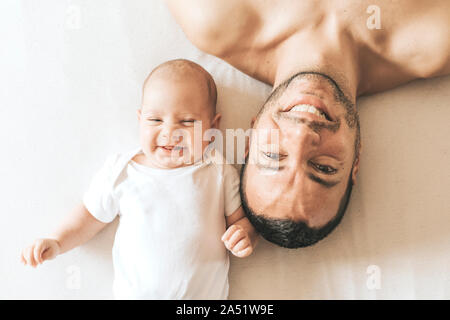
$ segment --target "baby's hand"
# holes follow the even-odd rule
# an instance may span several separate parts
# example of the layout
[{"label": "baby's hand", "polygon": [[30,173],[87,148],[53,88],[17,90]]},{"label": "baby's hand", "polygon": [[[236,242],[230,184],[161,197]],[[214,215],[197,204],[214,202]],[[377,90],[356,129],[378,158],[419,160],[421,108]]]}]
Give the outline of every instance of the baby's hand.
[{"label": "baby's hand", "polygon": [[57,241],[53,239],[37,239],[33,244],[22,251],[21,256],[21,262],[25,265],[30,265],[35,267],[39,264],[42,264],[45,260],[49,260],[54,258],[58,255],[60,251],[60,247]]},{"label": "baby's hand", "polygon": [[223,235],[221,239],[224,243],[226,248],[230,251],[236,256],[242,258],[249,256],[253,251],[253,246],[249,235],[247,231],[242,227],[238,225],[231,225],[226,231]]}]

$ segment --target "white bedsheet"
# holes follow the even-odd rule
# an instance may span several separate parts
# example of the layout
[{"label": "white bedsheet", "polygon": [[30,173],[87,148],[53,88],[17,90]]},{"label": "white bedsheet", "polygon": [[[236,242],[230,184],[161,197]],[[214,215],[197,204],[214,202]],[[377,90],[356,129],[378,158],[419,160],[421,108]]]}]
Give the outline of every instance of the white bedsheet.
[{"label": "white bedsheet", "polygon": [[[88,243],[36,269],[26,268],[19,263],[19,252],[34,239],[51,231],[80,199],[92,175],[109,153],[137,146],[137,123],[135,111],[139,105],[141,84],[149,71],[163,61],[175,58],[186,58],[200,63],[215,77],[219,92],[218,109],[222,114],[222,128],[246,128],[272,88],[243,74],[216,58],[202,53],[191,45],[160,0],[39,1],[6,0],[0,2],[0,27],[3,41],[0,57],[0,145],[0,191],[2,202],[0,230],[0,299],[50,298],[71,299],[111,298],[112,267],[110,254],[116,223],[108,227]],[[388,92],[360,99],[358,103],[361,119],[363,149],[360,174],[347,212],[340,226],[327,238],[313,247],[294,250],[278,248],[262,239],[254,255],[246,259],[232,258],[230,276],[230,299],[450,299],[450,169],[450,77],[436,79],[417,81]]]}]

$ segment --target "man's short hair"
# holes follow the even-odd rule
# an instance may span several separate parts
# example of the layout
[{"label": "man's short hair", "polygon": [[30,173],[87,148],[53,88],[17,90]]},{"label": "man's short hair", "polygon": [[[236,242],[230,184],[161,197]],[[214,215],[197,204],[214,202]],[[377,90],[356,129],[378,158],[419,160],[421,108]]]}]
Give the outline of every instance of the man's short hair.
[{"label": "man's short hair", "polygon": [[256,214],[249,206],[245,193],[245,172],[247,160],[241,171],[241,176],[240,193],[242,202],[242,206],[247,217],[258,233],[267,240],[282,247],[289,248],[298,248],[310,246],[327,237],[339,224],[343,217],[348,205],[353,185],[352,174],[350,174],[345,192],[340,201],[339,207],[335,217],[324,226],[318,229],[309,227],[305,222],[296,222],[290,219],[275,219],[267,217],[261,214]]}]

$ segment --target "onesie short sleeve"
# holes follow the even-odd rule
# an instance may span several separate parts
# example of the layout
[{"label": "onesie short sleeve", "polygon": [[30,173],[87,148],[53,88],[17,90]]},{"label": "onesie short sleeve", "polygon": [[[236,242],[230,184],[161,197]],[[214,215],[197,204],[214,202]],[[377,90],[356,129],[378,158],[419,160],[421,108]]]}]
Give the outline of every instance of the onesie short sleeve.
[{"label": "onesie short sleeve", "polygon": [[229,216],[235,212],[241,205],[240,193],[239,192],[239,176],[236,168],[229,164],[224,164],[224,198],[225,216]]},{"label": "onesie short sleeve", "polygon": [[113,189],[115,177],[115,168],[117,165],[118,154],[108,157],[103,166],[93,177],[88,188],[83,197],[83,203],[88,211],[98,220],[104,223],[109,223],[115,218],[119,211],[117,202],[113,194]]}]

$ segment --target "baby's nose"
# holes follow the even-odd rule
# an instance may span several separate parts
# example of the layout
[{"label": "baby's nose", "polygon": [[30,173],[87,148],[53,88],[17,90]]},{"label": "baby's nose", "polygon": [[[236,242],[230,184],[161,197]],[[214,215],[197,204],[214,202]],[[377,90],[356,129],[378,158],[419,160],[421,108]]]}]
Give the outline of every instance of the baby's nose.
[{"label": "baby's nose", "polygon": [[182,138],[182,135],[176,127],[172,125],[166,125],[162,130],[160,134],[161,142],[167,144],[175,144],[181,142]]}]

